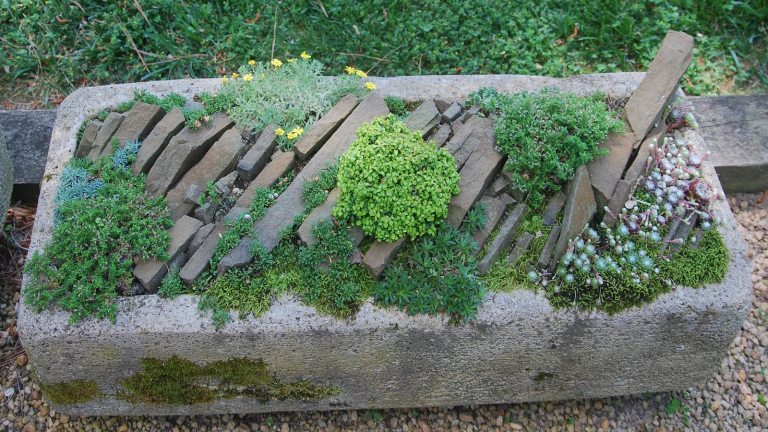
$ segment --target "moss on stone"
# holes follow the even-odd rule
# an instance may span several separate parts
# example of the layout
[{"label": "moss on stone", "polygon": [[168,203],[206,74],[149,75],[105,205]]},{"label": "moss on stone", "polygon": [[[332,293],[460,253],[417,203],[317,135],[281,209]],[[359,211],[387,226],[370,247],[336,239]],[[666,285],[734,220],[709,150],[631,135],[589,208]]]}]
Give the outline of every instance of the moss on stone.
[{"label": "moss on stone", "polygon": [[102,396],[103,394],[95,381],[89,380],[75,380],[50,384],[40,384],[44,394],[47,399],[54,403],[66,405],[84,403]]},{"label": "moss on stone", "polygon": [[142,371],[122,381],[124,391],[118,392],[118,397],[135,403],[141,402],[155,404],[185,405],[243,396],[253,397],[264,403],[270,400],[310,400],[340,394],[339,387],[318,385],[304,380],[282,383],[269,373],[266,363],[260,359],[235,358],[222,361],[215,361],[203,366],[188,360],[174,356],[167,359],[146,358],[142,360]]},{"label": "moss on stone", "polygon": [[[720,282],[725,276],[730,260],[730,255],[721,234],[715,228],[704,232],[697,248],[686,246],[674,255],[671,260],[660,263],[660,272],[663,278],[667,278],[676,284],[684,286],[697,288],[707,284]],[[689,240],[685,245],[691,245]]]}]

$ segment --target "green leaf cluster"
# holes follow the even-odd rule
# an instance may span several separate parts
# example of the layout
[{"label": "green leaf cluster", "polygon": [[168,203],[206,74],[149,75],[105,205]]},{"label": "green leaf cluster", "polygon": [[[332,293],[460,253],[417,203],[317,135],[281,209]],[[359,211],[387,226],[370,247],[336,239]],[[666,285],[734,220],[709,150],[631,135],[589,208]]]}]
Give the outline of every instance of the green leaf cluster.
[{"label": "green leaf cluster", "polygon": [[[103,157],[95,164],[75,159],[69,164],[76,180],[62,182],[57,197],[57,223],[53,230],[52,239],[42,252],[35,252],[25,267],[30,282],[24,292],[25,300],[36,312],[55,305],[70,312],[72,323],[91,316],[115,319],[117,311],[116,299],[118,290],[129,287],[133,280],[133,259],[167,259],[166,250],[171,240],[167,230],[172,224],[164,198],[153,199],[145,194],[145,179],[143,175],[135,176],[123,164],[135,159],[135,153],[125,155],[126,159],[114,156],[123,149],[115,149],[111,155]],[[72,193],[68,188],[85,186],[89,193]],[[97,182],[101,185],[97,188],[91,187]]]},{"label": "green leaf cluster", "polygon": [[478,308],[485,294],[485,287],[477,277],[477,265],[473,254],[477,244],[469,234],[444,224],[436,234],[425,236],[411,243],[385,271],[383,279],[374,285],[373,295],[376,302],[386,306],[395,306],[412,314],[426,313],[430,314],[447,313],[453,322],[462,322],[475,319]]},{"label": "green leaf cluster", "polygon": [[334,164],[320,171],[316,177],[308,180],[304,185],[302,191],[302,201],[304,202],[307,213],[324,203],[330,192],[336,185],[338,172],[338,164]]},{"label": "green leaf cluster", "polygon": [[171,93],[164,97],[159,97],[144,90],[135,90],[133,98],[131,100],[123,102],[117,105],[114,111],[121,113],[128,111],[134,107],[137,102],[139,102],[159,106],[166,112],[168,112],[175,108],[183,109],[186,103],[186,99],[182,96],[176,93]]},{"label": "green leaf cluster", "polygon": [[513,185],[527,194],[527,200],[533,205],[539,205],[547,195],[558,190],[572,178],[577,168],[602,154],[599,146],[611,132],[621,132],[624,124],[609,112],[602,95],[598,94],[586,97],[561,92],[554,89],[546,89],[538,93],[503,94],[492,90],[482,89],[470,96],[469,100],[478,103],[488,111],[497,112],[499,116],[495,122],[496,143],[501,152],[509,157],[504,169],[511,173]]},{"label": "green leaf cluster", "polygon": [[340,220],[349,220],[353,224],[361,227],[365,233],[385,242],[392,242],[406,236],[414,239],[426,234],[434,234],[438,223],[446,217],[451,196],[459,192],[458,185],[459,176],[452,156],[446,151],[424,141],[418,133],[412,132],[396,116],[390,115],[362,125],[357,131],[357,138],[339,161],[338,184],[341,194],[332,215]]}]

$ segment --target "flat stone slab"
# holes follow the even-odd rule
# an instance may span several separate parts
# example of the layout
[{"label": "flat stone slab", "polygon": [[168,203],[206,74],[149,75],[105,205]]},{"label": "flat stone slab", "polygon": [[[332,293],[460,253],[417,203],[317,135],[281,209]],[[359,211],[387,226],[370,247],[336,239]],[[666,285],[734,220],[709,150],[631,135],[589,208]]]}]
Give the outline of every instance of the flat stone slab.
[{"label": "flat stone slab", "polygon": [[275,133],[277,129],[277,125],[271,123],[264,128],[254,144],[249,148],[247,152],[239,162],[237,166],[238,172],[243,179],[250,182],[266,165],[270,160],[277,143],[277,137]]},{"label": "flat stone slab", "polygon": [[128,141],[143,141],[158,122],[164,117],[164,110],[159,106],[138,102],[131,109],[124,114],[126,117],[114,134],[114,138],[118,140],[120,147],[124,146]]},{"label": "flat stone slab", "polygon": [[563,254],[568,246],[568,242],[582,232],[584,227],[591,219],[594,215],[597,207],[591,185],[589,172],[586,167],[582,165],[577,170],[572,181],[568,184],[568,190],[560,236],[555,249],[555,260],[559,259]]},{"label": "flat stone slab", "polygon": [[324,203],[313,210],[306,218],[299,228],[297,233],[300,239],[307,245],[314,245],[317,241],[312,234],[313,227],[319,222],[323,220],[327,220],[332,217],[331,213],[337,202],[340,194],[338,187],[330,192]]},{"label": "flat stone slab", "polygon": [[[185,415],[306,410],[377,409],[408,406],[447,406],[591,398],[688,388],[707,381],[716,370],[747,315],[752,301],[750,266],[727,203],[718,200],[713,211],[723,220],[721,230],[732,259],[724,282],[695,289],[679,288],[658,298],[654,303],[610,316],[606,313],[553,309],[542,293],[523,289],[487,295],[472,324],[454,325],[444,316],[410,315],[401,311],[376,307],[369,300],[354,317],[344,321],[317,312],[292,296],[281,296],[261,318],[237,319],[218,331],[208,316],[199,311],[194,295],[167,300],[151,295],[120,298],[116,323],[91,319],[70,325],[68,313],[54,309],[35,314],[23,302],[19,304],[17,327],[32,364],[43,384],[92,379],[105,394],[100,398],[76,405],[51,404],[58,411],[73,415]],[[314,384],[338,386],[339,395],[306,401],[291,400],[262,402],[248,396],[186,406],[159,404],[136,404],[117,398],[121,380],[141,370],[142,358],[166,359],[176,355],[201,365],[238,356],[263,360],[281,381],[306,380]],[[186,96],[205,91],[216,93],[220,79],[158,82],[79,89],[67,98],[60,107],[53,132],[46,174],[49,180],[43,183],[29,252],[38,251],[51,238],[53,203],[61,170],[75,151],[75,132],[84,119],[118,101],[131,99],[134,90],[142,89],[161,95],[174,91]],[[601,74],[562,79],[514,76],[488,76],[371,78],[383,93],[420,99],[442,96],[449,100],[465,98],[467,93],[484,86],[497,86],[500,90],[531,91],[549,85],[586,94],[598,91],[623,98],[635,87],[641,74]],[[704,171],[719,188],[714,171],[705,164]],[[694,133],[694,143],[702,145],[701,139]]]},{"label": "flat stone slab", "polygon": [[478,263],[478,270],[480,274],[485,274],[505,249],[509,247],[514,238],[517,229],[523,220],[528,210],[527,206],[523,204],[518,204],[509,214],[506,219],[502,224],[497,235],[488,247],[487,253]]},{"label": "flat stone slab", "polygon": [[700,132],[710,153],[710,162],[714,165],[725,191],[729,193],[744,192],[759,192],[768,189],[768,95],[756,96],[692,97],[688,98],[695,108],[695,115],[700,126]]},{"label": "flat stone slab", "polygon": [[[170,258],[167,262],[175,262],[181,253],[183,254],[197,232],[201,228],[203,224],[199,221],[188,216],[184,216],[174,223],[173,227],[169,231],[171,242],[167,252]],[[163,278],[169,270],[166,262],[158,260],[141,261],[134,269],[134,275],[142,284],[148,292],[156,292]]]},{"label": "flat stone slab", "polygon": [[4,111],[0,110],[0,132],[4,136],[6,145],[9,151],[11,162],[14,168],[13,179],[13,184],[39,184],[43,176],[54,121],[56,117],[56,110],[24,110]]},{"label": "flat stone slab", "polygon": [[635,135],[631,132],[619,134],[611,133],[599,147],[609,153],[593,160],[587,165],[594,191],[595,198],[599,207],[606,205],[612,196],[617,184],[622,178],[623,174],[632,155],[635,142]]},{"label": "flat stone slab", "polygon": [[370,275],[375,279],[381,276],[381,275],[387,266],[394,258],[407,241],[404,237],[394,242],[383,242],[375,241],[364,255],[362,262]]},{"label": "flat stone slab", "polygon": [[484,197],[479,200],[484,205],[486,218],[486,224],[473,235],[473,238],[478,246],[475,252],[479,252],[485,244],[492,231],[494,230],[505,211],[507,206],[503,202],[496,198],[490,197]]},{"label": "flat stone slab", "polygon": [[423,138],[427,137],[432,130],[436,127],[440,120],[441,115],[433,100],[426,100],[403,121],[409,129],[420,133]]},{"label": "flat stone slab", "polygon": [[108,154],[111,149],[111,139],[116,131],[125,119],[124,115],[114,112],[110,112],[99,129],[91,147],[91,150],[88,155],[88,159],[95,161],[103,154]]}]

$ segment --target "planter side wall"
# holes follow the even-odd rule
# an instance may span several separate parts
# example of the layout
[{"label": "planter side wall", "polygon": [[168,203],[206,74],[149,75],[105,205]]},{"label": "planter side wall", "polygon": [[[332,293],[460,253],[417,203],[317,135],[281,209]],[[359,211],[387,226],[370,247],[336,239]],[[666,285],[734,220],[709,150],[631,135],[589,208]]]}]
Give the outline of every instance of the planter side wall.
[{"label": "planter side wall", "polygon": [[[680,288],[649,305],[612,316],[576,311],[553,311],[542,294],[525,291],[491,294],[479,311],[477,322],[457,327],[438,317],[408,316],[399,311],[378,309],[369,304],[350,322],[321,315],[290,297],[281,298],[262,318],[237,321],[216,332],[209,317],[198,312],[195,299],[186,295],[169,302],[152,295],[121,299],[117,323],[91,320],[75,325],[68,324],[68,314],[57,310],[34,314],[20,304],[18,327],[35,369],[44,384],[83,379],[96,381],[106,396],[80,405],[54,406],[59,411],[80,415],[107,415],[237,413],[298,410],[401,407],[495,403],[599,397],[685,388],[705,382],[716,369],[745,318],[752,299],[749,265],[730,210],[721,200],[715,210],[724,220],[721,231],[732,256],[729,272],[722,283],[698,289]],[[175,355],[201,364],[238,357],[264,360],[273,374],[281,381],[307,380],[317,384],[338,386],[341,394],[314,401],[272,401],[265,403],[243,397],[186,406],[132,404],[116,398],[120,380],[139,371],[141,358],[166,358]],[[219,80],[187,80],[79,89],[62,104],[54,131],[33,240],[33,250],[50,240],[52,204],[59,172],[74,152],[74,134],[84,117],[129,98],[134,89],[143,88],[158,93],[174,91],[187,95],[216,89]],[[583,76],[560,80],[540,77],[500,76],[449,77],[405,77],[377,80],[381,92],[417,99],[429,97],[462,98],[477,87],[491,85],[507,91],[533,90],[550,85],[581,94],[600,90],[612,96],[628,96],[643,75],[634,73]],[[701,147],[701,138],[693,132],[692,139]],[[706,167],[709,178],[716,179],[713,169]]]}]

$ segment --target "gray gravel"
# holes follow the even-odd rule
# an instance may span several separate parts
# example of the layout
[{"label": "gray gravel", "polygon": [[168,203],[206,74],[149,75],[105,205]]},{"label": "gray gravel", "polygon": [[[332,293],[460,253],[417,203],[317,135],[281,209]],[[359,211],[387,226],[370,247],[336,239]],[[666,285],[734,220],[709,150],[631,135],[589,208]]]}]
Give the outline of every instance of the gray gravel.
[{"label": "gray gravel", "polygon": [[520,430],[553,431],[590,431],[609,430],[632,431],[768,431],[768,414],[766,410],[768,359],[765,352],[768,342],[768,206],[757,202],[759,194],[744,194],[729,198],[753,263],[752,279],[756,298],[748,320],[735,340],[717,375],[701,386],[681,391],[585,401],[581,400],[551,403],[387,410],[290,413],[268,415],[179,417],[84,417],[70,418],[49,408],[39,388],[31,379],[26,357],[15,335],[15,306],[18,301],[17,285],[3,280],[0,289],[0,317],[2,324],[0,334],[0,352],[3,369],[0,374],[4,395],[0,410],[0,429],[26,432],[48,430],[71,431],[149,431],[162,430],[185,431],[338,431],[345,430],[460,431],[497,431]]}]

